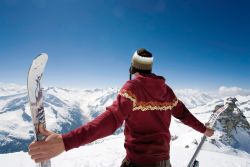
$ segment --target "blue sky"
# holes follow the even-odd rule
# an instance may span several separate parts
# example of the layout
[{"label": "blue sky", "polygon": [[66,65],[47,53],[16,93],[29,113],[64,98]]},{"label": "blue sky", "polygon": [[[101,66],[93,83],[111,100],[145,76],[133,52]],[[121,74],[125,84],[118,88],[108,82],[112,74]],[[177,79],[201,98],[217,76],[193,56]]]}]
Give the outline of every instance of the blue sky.
[{"label": "blue sky", "polygon": [[235,86],[250,90],[250,14],[249,9],[250,1],[246,0],[231,1],[227,0],[165,0],[86,0],[0,0],[0,82],[9,83],[26,84],[27,71],[33,58],[42,51],[48,53],[49,59],[46,69],[44,81],[47,86],[93,88],[98,87],[120,87],[128,78],[128,70],[133,52],[138,48],[145,47],[154,54],[154,73],[165,76],[168,83],[175,89],[190,88],[207,90],[216,89],[221,86]]}]

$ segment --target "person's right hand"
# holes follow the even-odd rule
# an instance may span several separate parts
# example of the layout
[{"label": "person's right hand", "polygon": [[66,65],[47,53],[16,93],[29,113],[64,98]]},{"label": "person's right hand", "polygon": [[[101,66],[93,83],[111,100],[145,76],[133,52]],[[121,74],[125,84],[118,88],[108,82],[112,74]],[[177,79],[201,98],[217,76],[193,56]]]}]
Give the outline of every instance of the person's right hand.
[{"label": "person's right hand", "polygon": [[29,152],[28,152],[32,159],[37,163],[47,160],[48,160],[60,154],[65,151],[62,135],[51,132],[45,129],[40,129],[40,131],[39,132],[45,136],[47,136],[46,137],[45,141],[35,141],[30,144],[29,148]]},{"label": "person's right hand", "polygon": [[204,133],[205,136],[209,137],[213,136],[214,132],[214,130],[210,128],[207,127],[205,132]]}]

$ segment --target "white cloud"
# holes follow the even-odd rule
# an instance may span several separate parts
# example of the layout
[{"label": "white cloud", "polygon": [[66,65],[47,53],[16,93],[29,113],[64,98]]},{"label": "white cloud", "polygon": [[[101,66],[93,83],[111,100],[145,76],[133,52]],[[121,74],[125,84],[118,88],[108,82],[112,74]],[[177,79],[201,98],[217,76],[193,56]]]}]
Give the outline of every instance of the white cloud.
[{"label": "white cloud", "polygon": [[250,90],[243,89],[238,87],[231,87],[221,86],[218,91],[219,95],[224,97],[227,96],[232,96],[241,95],[243,96],[250,95]]}]

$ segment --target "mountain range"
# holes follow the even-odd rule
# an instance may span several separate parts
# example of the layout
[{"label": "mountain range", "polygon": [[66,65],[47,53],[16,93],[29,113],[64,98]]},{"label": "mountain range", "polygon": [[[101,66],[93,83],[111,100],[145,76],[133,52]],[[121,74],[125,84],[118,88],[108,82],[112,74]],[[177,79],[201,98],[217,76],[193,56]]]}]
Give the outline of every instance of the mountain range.
[{"label": "mountain range", "polygon": [[[119,90],[118,88],[92,89],[93,90],[81,89],[68,89],[53,87],[48,87],[43,89],[44,97],[44,104],[46,115],[47,128],[52,131],[60,133],[65,133],[90,121],[103,112],[107,106],[111,104],[116,97]],[[23,151],[27,151],[27,146],[34,138],[33,128],[27,95],[26,87],[13,84],[0,84],[0,154]],[[232,155],[241,155],[245,157],[250,157],[250,129],[249,125],[250,119],[250,95],[238,95],[231,97],[233,101],[232,107],[225,112],[217,122],[215,127],[216,131],[215,135],[206,142],[203,149],[209,151],[226,153]],[[229,101],[230,97],[220,97],[196,90],[186,89],[181,90],[175,90],[176,95],[190,110],[198,119],[205,123],[218,105],[223,105]],[[179,120],[173,119],[170,129],[172,137],[171,145],[181,147],[187,150],[187,151],[196,148],[201,136],[202,135],[185,126]],[[113,134],[119,136],[123,131],[123,126]],[[106,139],[101,139],[91,144],[103,142]]]}]

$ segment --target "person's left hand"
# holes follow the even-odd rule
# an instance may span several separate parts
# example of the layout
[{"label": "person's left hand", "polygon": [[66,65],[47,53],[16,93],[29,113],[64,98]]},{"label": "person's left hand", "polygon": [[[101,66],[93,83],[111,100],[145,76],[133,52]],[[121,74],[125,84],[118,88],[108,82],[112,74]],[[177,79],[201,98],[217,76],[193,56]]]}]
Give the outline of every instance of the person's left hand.
[{"label": "person's left hand", "polygon": [[37,163],[50,159],[60,154],[65,151],[64,143],[63,142],[62,135],[54,133],[51,132],[45,129],[40,129],[40,131],[39,132],[45,136],[47,136],[46,137],[45,141],[36,141],[32,142],[29,146],[29,152],[28,152],[32,159]]}]

